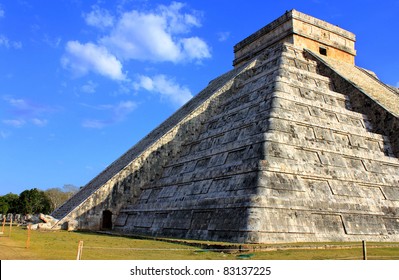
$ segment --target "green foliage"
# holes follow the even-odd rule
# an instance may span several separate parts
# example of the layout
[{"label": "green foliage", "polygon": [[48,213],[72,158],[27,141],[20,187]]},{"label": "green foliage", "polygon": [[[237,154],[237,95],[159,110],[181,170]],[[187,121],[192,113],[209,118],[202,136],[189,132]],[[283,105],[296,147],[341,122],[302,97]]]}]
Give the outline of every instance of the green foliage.
[{"label": "green foliage", "polygon": [[64,186],[61,188],[54,188],[43,191],[39,190],[35,188],[28,190],[23,191],[20,195],[10,193],[0,197],[0,213],[3,214],[11,213],[28,214],[35,214],[40,213],[47,214],[51,213],[54,209],[58,207],[68,199],[79,190],[76,186],[69,184]]},{"label": "green foliage", "polygon": [[[1,197],[6,204],[8,205],[7,213],[19,213],[20,208],[19,203],[19,196],[16,194],[10,193]],[[5,214],[4,212],[3,214]]]},{"label": "green foliage", "polygon": [[21,193],[19,197],[20,207],[20,213],[23,214],[34,214],[41,213],[48,214],[50,213],[52,209],[50,200],[43,191],[39,190],[35,188],[30,190],[26,190]]},{"label": "green foliage", "polygon": [[0,197],[0,214],[5,214],[7,213],[9,209],[9,205],[5,199],[3,198],[5,197]]}]

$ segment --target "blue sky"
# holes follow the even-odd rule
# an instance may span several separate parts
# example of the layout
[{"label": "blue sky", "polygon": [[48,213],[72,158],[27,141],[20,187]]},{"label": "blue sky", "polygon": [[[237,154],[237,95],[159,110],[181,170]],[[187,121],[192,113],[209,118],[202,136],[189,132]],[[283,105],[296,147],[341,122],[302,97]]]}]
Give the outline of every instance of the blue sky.
[{"label": "blue sky", "polygon": [[299,1],[229,0],[175,1],[118,0],[114,1],[58,0],[26,1],[20,0],[0,1],[0,196],[10,192],[18,194],[26,189],[38,188],[43,190],[68,184],[82,186],[115,160],[207,85],[209,81],[231,69],[234,45],[288,10],[295,9],[337,25],[356,34],[357,65],[373,70],[384,82],[399,87],[398,19],[399,1],[325,1],[319,0]]}]

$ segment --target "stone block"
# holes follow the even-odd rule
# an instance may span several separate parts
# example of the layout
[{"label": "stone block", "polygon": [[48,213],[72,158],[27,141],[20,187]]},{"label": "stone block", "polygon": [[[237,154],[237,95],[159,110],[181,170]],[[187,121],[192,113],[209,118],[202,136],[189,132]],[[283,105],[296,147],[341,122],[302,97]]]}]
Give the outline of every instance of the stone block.
[{"label": "stone block", "polygon": [[384,221],[383,217],[379,216],[365,215],[357,215],[351,214],[353,215],[342,215],[343,222],[345,229],[346,234],[353,235],[387,235],[388,233]]},{"label": "stone block", "polygon": [[326,141],[334,142],[334,138],[331,130],[323,128],[318,127],[314,127],[314,131],[315,133],[316,139]]}]

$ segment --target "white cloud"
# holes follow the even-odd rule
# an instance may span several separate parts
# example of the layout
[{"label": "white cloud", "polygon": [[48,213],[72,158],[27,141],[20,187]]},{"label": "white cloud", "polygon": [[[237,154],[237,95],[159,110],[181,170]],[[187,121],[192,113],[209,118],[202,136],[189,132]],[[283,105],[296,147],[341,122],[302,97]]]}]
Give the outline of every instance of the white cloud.
[{"label": "white cloud", "polygon": [[4,100],[13,108],[13,112],[15,115],[22,116],[35,116],[44,113],[46,113],[54,111],[54,110],[48,107],[29,101],[30,100],[19,98],[21,99],[13,98],[12,96],[6,95],[7,96],[3,96],[3,101]]},{"label": "white cloud", "polygon": [[100,8],[99,6],[95,5],[93,6],[92,7],[92,11],[89,13],[84,15],[85,20],[88,25],[96,27],[102,29],[113,26],[114,22],[114,18],[110,13],[108,10]]},{"label": "white cloud", "polygon": [[5,139],[9,137],[11,134],[11,133],[4,131],[0,131],[0,137],[1,139]]},{"label": "white cloud", "polygon": [[22,119],[7,119],[2,121],[3,123],[3,124],[14,127],[19,128],[25,126],[28,122],[36,126],[43,127],[47,125],[48,121],[49,120],[36,118],[28,119],[24,119],[20,118]]},{"label": "white cloud", "polygon": [[171,2],[170,6],[160,5],[154,13],[158,15],[167,21],[166,30],[169,33],[173,34],[184,33],[188,33],[192,27],[200,27],[201,25],[200,20],[200,16],[198,12],[194,12],[193,14],[183,13],[181,11],[185,6],[185,4],[178,2]]},{"label": "white cloud", "polygon": [[[9,48],[20,49],[22,48],[22,43],[18,41],[9,40],[8,37],[2,34],[0,34],[0,47],[5,47],[9,49]],[[2,18],[5,16],[5,12],[1,5],[0,6],[0,18]]]},{"label": "white cloud", "polygon": [[48,121],[49,120],[44,119],[34,118],[30,121],[35,125],[41,127],[43,127],[47,125]]},{"label": "white cloud", "polygon": [[[169,5],[160,5],[152,10],[140,10],[120,11],[118,15],[112,15],[109,11],[94,5],[89,13],[83,15],[87,24],[102,29],[104,35],[96,42],[83,43],[76,41],[67,42],[64,55],[61,60],[63,67],[70,70],[76,75],[84,75],[90,72],[99,74],[114,80],[129,81],[122,69],[122,63],[132,60],[159,62],[171,62],[175,63],[198,62],[211,57],[210,47],[202,38],[189,35],[193,28],[201,27],[201,14],[196,11],[189,10],[184,3],[173,2]],[[166,99],[180,106],[193,97],[188,88],[179,84],[163,75],[158,75],[153,77],[141,76],[135,84],[136,89],[144,89],[148,91],[160,94],[161,98]],[[107,120],[90,119],[83,122],[84,127],[102,128],[115,120],[111,118]],[[80,89],[85,92],[94,92],[96,87],[88,83]]]},{"label": "white cloud", "polygon": [[150,92],[161,94],[161,98],[165,98],[169,100],[176,105],[181,106],[193,97],[190,91],[187,87],[179,85],[173,80],[168,78],[164,75],[157,75],[153,77],[144,76],[140,76],[137,81],[134,85],[135,90],[145,89]]},{"label": "white cloud", "polygon": [[88,82],[81,87],[81,91],[85,92],[86,93],[93,93],[95,92],[98,85],[99,84],[97,84],[91,80],[88,81]]},{"label": "white cloud", "polygon": [[230,36],[230,32],[220,32],[216,35],[218,36],[218,41],[223,42],[227,40]]},{"label": "white cloud", "polygon": [[102,114],[108,114],[108,118],[102,119],[86,119],[82,121],[82,126],[86,128],[93,128],[100,129],[105,127],[111,125],[124,121],[128,115],[136,109],[137,105],[135,102],[129,101],[122,101],[117,104],[109,105],[111,104],[95,106],[83,105],[85,106],[98,111],[103,111]]},{"label": "white cloud", "polygon": [[[182,10],[185,4],[174,2],[169,6],[160,5],[157,10],[145,13],[135,10],[123,13],[108,36],[103,37],[100,42],[119,57],[125,59],[147,60],[156,62],[169,61],[178,63],[189,60],[200,60],[211,57],[209,48],[205,41],[197,37],[184,37],[184,35],[190,32],[192,28],[201,26],[198,14],[192,13],[183,13]],[[199,44],[199,47],[194,47],[193,43]]]},{"label": "white cloud", "polygon": [[24,126],[26,122],[24,121],[26,120],[20,119],[6,119],[8,120],[3,120],[2,122],[7,125],[10,126],[16,127],[18,128]]},{"label": "white cloud", "polygon": [[87,119],[82,122],[82,126],[86,128],[91,128],[100,129],[110,124],[107,121],[101,120]]},{"label": "white cloud", "polygon": [[20,42],[10,40],[5,36],[1,34],[0,35],[0,47],[2,46],[8,48],[21,49],[22,47],[22,43]]},{"label": "white cloud", "polygon": [[82,44],[77,41],[69,41],[66,46],[66,53],[61,60],[63,67],[70,70],[77,75],[82,75],[86,74],[90,71],[92,71],[112,79],[115,80],[125,80],[125,75],[122,71],[122,63],[104,47],[90,43]]},{"label": "white cloud", "polygon": [[4,96],[3,99],[4,100],[8,103],[13,107],[15,107],[19,109],[24,109],[30,107],[27,101],[22,99],[16,99],[12,97],[7,95],[8,96]]},{"label": "white cloud", "polygon": [[48,120],[42,117],[58,110],[57,108],[52,108],[35,103],[22,98],[18,99],[11,96],[3,96],[3,100],[4,100],[8,103],[12,117],[7,119],[3,119],[1,122],[9,126],[17,127],[18,128],[30,123],[36,126],[42,127],[47,126]]},{"label": "white cloud", "polygon": [[119,121],[122,120],[129,114],[137,107],[136,103],[135,103],[131,101],[122,101],[116,106],[115,106],[112,108],[114,112],[115,119]]},{"label": "white cloud", "polygon": [[52,38],[46,34],[44,36],[43,42],[50,46],[50,47],[54,48],[58,48],[62,40],[61,37],[58,37]]},{"label": "white cloud", "polygon": [[146,60],[157,61],[175,61],[179,60],[180,52],[179,46],[175,44],[170,34],[165,32],[166,24],[165,19],[154,14],[142,14],[136,11],[123,14],[116,27],[109,36],[102,38],[101,43],[114,52],[119,57],[126,59]]},{"label": "white cloud", "polygon": [[206,43],[199,38],[197,37],[194,37],[190,38],[182,39],[182,43],[184,47],[184,55],[190,59],[197,59],[199,60],[203,58],[207,58],[211,57],[208,46],[207,47]]}]

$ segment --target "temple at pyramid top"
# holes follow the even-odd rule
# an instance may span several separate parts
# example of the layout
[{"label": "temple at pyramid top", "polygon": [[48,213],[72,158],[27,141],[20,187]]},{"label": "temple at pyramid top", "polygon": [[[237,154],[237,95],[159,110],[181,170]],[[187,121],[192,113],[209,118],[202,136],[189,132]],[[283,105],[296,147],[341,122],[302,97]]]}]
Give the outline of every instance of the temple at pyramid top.
[{"label": "temple at pyramid top", "polygon": [[335,58],[347,63],[354,64],[354,59],[356,52],[354,47],[355,43],[355,35],[337,26],[302,13],[295,10],[291,10],[272,22],[235,45],[234,49],[235,57],[233,64],[236,67],[240,66],[260,53],[264,50],[278,43],[287,42],[299,47],[308,49],[317,53],[330,57]]}]

